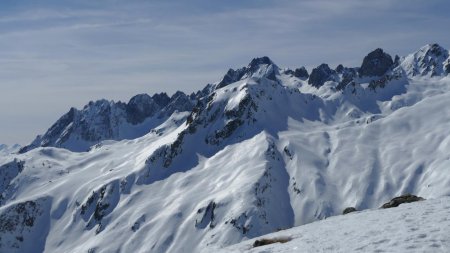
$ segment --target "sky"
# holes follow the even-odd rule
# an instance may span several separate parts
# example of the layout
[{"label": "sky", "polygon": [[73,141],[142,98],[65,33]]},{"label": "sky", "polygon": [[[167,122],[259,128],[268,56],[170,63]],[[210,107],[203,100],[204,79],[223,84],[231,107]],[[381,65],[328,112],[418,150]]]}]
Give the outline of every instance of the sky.
[{"label": "sky", "polygon": [[415,51],[427,43],[438,43],[445,48],[450,48],[450,37],[448,31],[450,23],[450,0],[378,0],[374,1],[358,0],[227,0],[156,0],[152,1],[84,0],[73,1],[55,0],[1,0],[0,5],[0,143],[25,145],[31,142],[37,134],[43,134],[55,121],[72,107],[80,108],[91,100],[102,99],[128,101],[134,94],[166,92],[170,95],[179,90],[190,93],[221,79],[228,69],[246,66],[252,58],[267,55],[279,66],[293,68],[304,66],[310,69],[324,62],[333,67],[341,63],[347,66],[359,66],[367,53],[376,48],[382,48],[393,56],[397,54],[403,56]]}]

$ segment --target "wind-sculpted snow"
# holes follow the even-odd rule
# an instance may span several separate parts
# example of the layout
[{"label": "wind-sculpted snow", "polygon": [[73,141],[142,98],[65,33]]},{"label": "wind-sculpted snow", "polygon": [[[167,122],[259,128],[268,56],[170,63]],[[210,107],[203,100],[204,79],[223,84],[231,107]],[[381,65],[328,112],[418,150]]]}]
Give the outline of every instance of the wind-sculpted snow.
[{"label": "wind-sculpted snow", "polygon": [[[152,248],[152,252],[179,252],[185,250],[191,251],[210,244],[224,244],[235,243],[247,236],[251,237],[293,225],[292,212],[287,189],[283,187],[287,182],[289,177],[283,165],[282,157],[276,151],[272,140],[268,135],[261,133],[253,138],[243,142],[228,146],[210,158],[203,157],[197,166],[184,173],[177,173],[165,179],[149,184],[140,184],[137,178],[146,160],[138,160],[123,159],[136,152],[138,157],[145,153],[152,152],[152,146],[142,151],[143,145],[157,136],[148,136],[146,141],[135,142],[135,149],[124,148],[120,151],[107,145],[87,153],[82,153],[72,156],[70,152],[56,149],[37,149],[29,152],[23,173],[29,176],[33,175],[44,180],[20,186],[17,193],[33,190],[35,198],[42,196],[54,196],[53,205],[39,210],[51,214],[53,224],[46,241],[45,249],[51,251],[78,252],[86,252],[90,249],[99,252],[108,252],[118,249],[127,252]],[[280,199],[284,206],[283,210],[287,215],[278,215]],[[8,206],[0,207],[0,213],[9,212]],[[250,150],[245,155],[241,153],[241,149]],[[115,243],[105,238],[115,238]],[[209,205],[211,210],[203,212]],[[205,225],[200,225],[202,218]]]},{"label": "wind-sculpted snow", "polygon": [[[81,111],[74,109],[49,129],[48,134],[55,137],[47,147],[33,147],[26,153],[0,156],[0,185],[2,192],[0,206],[0,224],[8,224],[12,218],[18,221],[14,229],[14,236],[24,234],[22,241],[12,237],[0,247],[0,251],[12,252],[27,248],[31,239],[39,235],[37,252],[196,252],[223,247],[278,230],[309,223],[339,214],[347,207],[354,207],[358,210],[379,207],[387,200],[404,193],[411,193],[427,199],[450,195],[449,153],[450,147],[450,106],[450,78],[442,72],[439,76],[412,76],[403,66],[406,58],[399,58],[380,76],[360,76],[357,68],[338,66],[333,71],[333,77],[318,87],[308,84],[308,78],[287,69],[281,70],[267,57],[254,59],[238,76],[230,76],[190,96],[178,92],[169,100],[163,95],[139,95],[129,103],[132,121],[141,123],[126,125],[127,135],[116,134],[114,127],[105,132],[104,126],[125,126],[111,123],[127,121],[127,110],[105,100],[91,104]],[[21,202],[43,224],[31,229],[13,212]],[[96,137],[80,146],[74,145],[76,137],[90,133]],[[90,148],[85,152],[70,152],[69,147]],[[153,102],[165,105],[155,110]]]},{"label": "wind-sculpted snow", "polygon": [[[450,248],[450,240],[448,236],[450,232],[450,199],[446,197],[440,199],[424,201],[419,203],[405,204],[389,210],[372,210],[336,217],[280,232],[266,235],[223,249],[206,249],[202,252],[233,253],[280,253],[303,252],[421,252],[448,252]],[[258,239],[269,239],[273,241],[282,241],[282,243],[275,243],[265,246],[253,247],[253,243]]]}]

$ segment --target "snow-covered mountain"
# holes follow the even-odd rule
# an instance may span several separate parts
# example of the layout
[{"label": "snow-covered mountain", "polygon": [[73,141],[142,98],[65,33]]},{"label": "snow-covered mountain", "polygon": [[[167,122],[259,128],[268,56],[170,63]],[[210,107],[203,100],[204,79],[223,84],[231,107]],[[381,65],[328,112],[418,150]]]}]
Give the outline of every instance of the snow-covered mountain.
[{"label": "snow-covered mountain", "polygon": [[193,252],[227,246],[274,231],[308,223],[338,214],[348,206],[364,209],[378,207],[392,197],[407,192],[429,199],[450,195],[450,140],[450,107],[447,102],[450,98],[449,55],[445,49],[433,43],[406,57],[392,57],[380,48],[366,55],[359,67],[338,66],[334,69],[323,63],[309,73],[305,68],[281,69],[267,57],[253,59],[248,66],[236,70],[230,69],[221,80],[190,96],[178,93],[170,98],[165,94],[135,96],[126,104],[102,100],[90,103],[81,110],[72,109],[19,154],[0,157],[0,252]]},{"label": "snow-covered mountain", "polygon": [[450,72],[450,60],[448,51],[437,44],[428,44],[415,53],[409,55],[401,60],[401,66],[406,72],[409,76],[435,76],[448,75]]},{"label": "snow-covered mountain", "polygon": [[37,136],[35,140],[29,145],[22,148],[19,152],[23,153],[37,147],[48,147],[48,146],[65,148],[74,151],[85,151],[91,146],[105,140],[112,140],[133,139],[145,135],[152,129],[164,122],[176,111],[189,111],[193,108],[196,98],[196,93],[189,96],[181,92],[177,92],[170,98],[166,93],[154,94],[152,97],[147,94],[140,94],[132,97],[128,103],[117,102],[104,100],[92,101],[81,110],[72,108],[64,115],[42,136]]}]

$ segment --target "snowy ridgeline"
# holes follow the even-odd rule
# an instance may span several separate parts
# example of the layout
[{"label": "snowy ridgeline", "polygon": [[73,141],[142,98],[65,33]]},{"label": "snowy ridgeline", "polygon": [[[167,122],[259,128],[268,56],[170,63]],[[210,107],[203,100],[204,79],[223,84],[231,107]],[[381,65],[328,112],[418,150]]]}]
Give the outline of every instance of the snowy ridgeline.
[{"label": "snowy ridgeline", "polygon": [[[339,67],[333,70],[324,64],[309,73],[303,68],[292,70],[279,68],[267,57],[254,59],[248,66],[237,70],[229,70],[222,80],[188,96],[180,93],[169,98],[163,95],[139,95],[126,104],[105,101],[93,102],[81,110],[72,109],[50,128],[47,132],[17,154],[0,155],[0,252],[195,252],[226,247],[248,239],[338,215],[347,207],[355,207],[359,210],[379,207],[388,200],[404,193],[411,193],[431,200],[450,195],[450,105],[449,52],[433,43],[408,56],[394,59],[379,49],[366,56],[360,68]],[[358,217],[366,212],[347,216]],[[373,211],[387,213],[396,211]]]},{"label": "snowy ridgeline", "polygon": [[[401,205],[397,208],[378,210],[371,210],[334,217],[321,221],[252,239],[223,249],[205,249],[204,252],[229,253],[280,253],[303,252],[404,252],[450,252],[450,197],[442,198]],[[269,239],[283,242],[253,248],[254,241],[262,239]]]}]

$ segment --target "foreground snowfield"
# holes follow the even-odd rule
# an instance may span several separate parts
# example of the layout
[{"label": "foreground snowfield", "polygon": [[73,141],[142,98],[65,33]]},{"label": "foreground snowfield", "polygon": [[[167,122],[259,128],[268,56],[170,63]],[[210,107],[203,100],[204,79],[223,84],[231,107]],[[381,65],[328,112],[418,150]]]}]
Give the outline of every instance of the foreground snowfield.
[{"label": "foreground snowfield", "polygon": [[[314,87],[303,77],[299,78],[279,68],[266,57],[254,59],[247,67],[234,71],[230,70],[221,82],[205,88],[192,111],[176,111],[159,119],[158,126],[141,136],[132,139],[102,140],[103,133],[98,133],[97,143],[84,153],[71,151],[71,140],[83,140],[84,136],[92,137],[89,127],[83,127],[92,118],[93,130],[109,129],[121,114],[108,114],[108,107],[89,106],[78,117],[64,117],[54,125],[58,131],[49,131],[44,139],[57,140],[55,146],[32,146],[20,154],[0,154],[0,252],[85,252],[94,253],[127,252],[200,252],[222,248],[281,229],[286,229],[341,214],[344,208],[353,206],[360,210],[378,207],[395,196],[410,193],[429,199],[447,200],[450,193],[450,78],[444,71],[450,68],[448,52],[436,45],[427,45],[395,65],[390,66],[385,75],[373,77],[352,76],[353,82],[338,90],[345,73],[335,71],[320,85]],[[366,212],[338,218],[365,216]],[[350,73],[356,74],[356,69],[345,69]],[[333,217],[322,222],[330,225]],[[390,210],[375,211],[389,214]],[[96,113],[102,113],[99,121]]]},{"label": "foreground snowfield", "polygon": [[[260,238],[255,238],[227,248],[213,250],[217,253],[245,252],[252,253],[279,253],[302,252],[450,252],[450,197],[442,198],[407,204],[403,204],[396,208],[364,211],[335,217],[279,232],[265,235]],[[263,238],[290,238],[288,243],[277,243],[253,248],[252,245],[254,241]],[[204,252],[211,252],[210,248]]]}]

